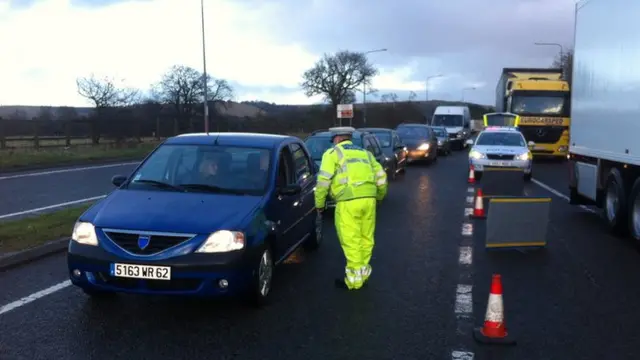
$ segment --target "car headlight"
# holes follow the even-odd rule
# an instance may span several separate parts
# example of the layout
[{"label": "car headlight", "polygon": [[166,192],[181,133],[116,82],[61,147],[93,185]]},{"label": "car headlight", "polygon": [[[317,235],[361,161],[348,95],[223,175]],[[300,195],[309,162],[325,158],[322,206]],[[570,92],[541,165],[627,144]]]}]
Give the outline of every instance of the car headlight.
[{"label": "car headlight", "polygon": [[96,234],[94,225],[88,222],[76,222],[72,233],[71,240],[76,242],[80,244],[96,246],[98,245],[98,240]]},{"label": "car headlight", "polygon": [[429,144],[425,143],[426,144],[421,144],[417,149],[417,150],[422,151],[424,151],[429,150],[430,146]]},{"label": "car headlight", "polygon": [[443,145],[443,140],[438,140],[438,145]]},{"label": "car headlight", "polygon": [[527,153],[523,153],[516,156],[516,160],[531,160],[532,156],[533,155],[529,152],[525,152]]},{"label": "car headlight", "polygon": [[476,150],[471,150],[469,154],[469,157],[472,159],[479,160],[477,159],[482,159],[486,158],[486,155]]},{"label": "car headlight", "polygon": [[217,253],[228,252],[243,249],[245,245],[245,238],[244,233],[235,231],[221,230],[212,233],[200,247],[196,251],[196,253]]}]

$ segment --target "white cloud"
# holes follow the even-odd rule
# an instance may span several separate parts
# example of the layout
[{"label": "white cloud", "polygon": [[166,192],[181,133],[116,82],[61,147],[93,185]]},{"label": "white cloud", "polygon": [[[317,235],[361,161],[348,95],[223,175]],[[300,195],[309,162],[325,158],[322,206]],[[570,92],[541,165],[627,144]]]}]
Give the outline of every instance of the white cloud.
[{"label": "white cloud", "polygon": [[[3,8],[0,26],[0,46],[3,54],[0,58],[0,77],[4,86],[0,88],[1,105],[17,104],[26,105],[87,105],[76,92],[75,78],[93,73],[99,76],[111,76],[124,80],[126,85],[145,89],[159,78],[173,64],[182,64],[202,69],[202,52],[199,1],[162,0],[117,3],[106,7],[72,7],[69,0],[41,0],[30,8],[19,10]],[[215,77],[225,78],[247,87],[297,87],[301,74],[317,60],[317,56],[305,50],[303,44],[283,44],[273,38],[261,18],[267,9],[233,0],[207,0],[205,4],[207,71]],[[408,80],[412,69],[384,73],[373,83],[378,87],[414,90],[418,84]],[[302,93],[278,94],[264,92],[255,94],[238,94],[239,99],[258,97],[266,101],[296,103],[315,103],[318,99],[307,99]]]}]

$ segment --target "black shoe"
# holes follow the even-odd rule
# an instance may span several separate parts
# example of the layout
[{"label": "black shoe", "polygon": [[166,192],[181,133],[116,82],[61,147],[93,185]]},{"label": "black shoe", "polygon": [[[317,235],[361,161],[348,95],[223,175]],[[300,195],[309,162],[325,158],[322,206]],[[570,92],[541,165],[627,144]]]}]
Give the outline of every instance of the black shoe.
[{"label": "black shoe", "polygon": [[334,282],[334,283],[337,288],[344,289],[348,289],[348,287],[344,281],[344,279],[338,278],[336,278]]}]

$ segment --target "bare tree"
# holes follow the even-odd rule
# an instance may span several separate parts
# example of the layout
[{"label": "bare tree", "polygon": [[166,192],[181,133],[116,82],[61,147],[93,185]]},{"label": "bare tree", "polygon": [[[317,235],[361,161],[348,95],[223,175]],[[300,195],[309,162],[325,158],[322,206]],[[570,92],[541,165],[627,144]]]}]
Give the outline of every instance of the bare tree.
[{"label": "bare tree", "polygon": [[409,101],[413,101],[417,98],[417,94],[413,91],[410,91],[408,99]]},{"label": "bare tree", "polygon": [[385,93],[387,94],[383,94],[380,99],[381,99],[382,102],[390,102],[394,103],[397,102],[398,98],[398,95],[395,93]]},{"label": "bare tree", "polygon": [[562,68],[563,70],[565,80],[571,84],[572,80],[573,61],[574,57],[574,53],[573,49],[569,49],[569,50],[563,53],[562,56],[558,55],[554,60],[552,67],[555,68]]},{"label": "bare tree", "polygon": [[76,79],[78,93],[92,103],[97,109],[130,105],[138,95],[138,91],[134,89],[124,89],[117,86],[112,78],[107,77],[100,79],[97,78],[93,75],[86,77]]},{"label": "bare tree", "polygon": [[227,81],[223,79],[214,79],[207,74],[208,94],[208,102],[222,102],[222,104],[226,109],[226,102],[233,99],[234,95],[233,89]]},{"label": "bare tree", "polygon": [[301,86],[307,96],[323,95],[325,100],[329,102],[335,107],[339,104],[351,99],[355,92],[363,85],[370,85],[371,80],[378,72],[376,68],[368,62],[367,57],[361,52],[341,51],[333,55],[326,54],[310,69],[304,72]]}]

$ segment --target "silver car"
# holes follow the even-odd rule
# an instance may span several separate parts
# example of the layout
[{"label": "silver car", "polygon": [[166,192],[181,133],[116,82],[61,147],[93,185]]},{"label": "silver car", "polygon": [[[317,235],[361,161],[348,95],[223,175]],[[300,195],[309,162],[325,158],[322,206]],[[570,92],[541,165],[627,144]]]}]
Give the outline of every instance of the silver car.
[{"label": "silver car", "polygon": [[478,134],[476,140],[467,140],[467,144],[471,147],[469,154],[469,165],[474,167],[475,178],[479,180],[482,176],[485,167],[493,167],[518,168],[523,170],[525,180],[528,181],[532,179],[532,154],[530,150],[535,144],[532,142],[527,143],[524,137],[516,128],[508,127],[497,127],[493,128],[488,128]]},{"label": "silver car", "polygon": [[437,138],[438,152],[443,155],[449,155],[451,152],[451,144],[448,133],[445,127],[439,126],[431,126]]}]

